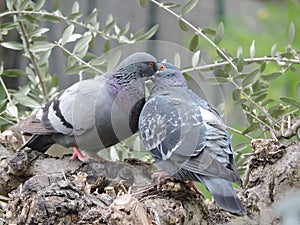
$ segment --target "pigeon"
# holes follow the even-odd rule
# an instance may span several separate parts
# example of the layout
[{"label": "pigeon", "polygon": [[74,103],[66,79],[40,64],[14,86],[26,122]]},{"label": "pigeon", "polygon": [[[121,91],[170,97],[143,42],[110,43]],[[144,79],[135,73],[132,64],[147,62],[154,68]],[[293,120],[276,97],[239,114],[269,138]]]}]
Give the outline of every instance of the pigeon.
[{"label": "pigeon", "polygon": [[150,153],[158,167],[162,169],[161,175],[153,174],[159,179],[166,176],[171,177],[176,180],[191,182],[196,187],[193,181],[200,181],[209,190],[219,207],[234,214],[241,215],[247,214],[232,185],[232,181],[242,186],[242,183],[234,161],[234,155],[229,134],[216,109],[210,104],[188,89],[186,81],[178,68],[171,64],[165,63],[160,65],[160,70],[152,76],[153,86],[149,97],[141,112],[139,120],[139,131],[141,139],[145,147]]},{"label": "pigeon", "polygon": [[129,56],[125,59],[113,70],[95,78],[77,82],[68,88],[58,97],[50,101],[34,115],[19,123],[11,127],[10,130],[22,131],[26,134],[32,134],[31,138],[25,143],[21,149],[28,147],[44,153],[51,146],[56,143],[66,147],[74,147],[74,153],[71,159],[77,158],[84,162],[84,157],[79,150],[84,150],[88,155],[93,156],[100,150],[111,146],[129,137],[138,131],[138,119],[143,106],[145,103],[145,95],[144,82],[152,75],[157,72],[158,67],[157,60],[150,54],[143,52],[138,52]]}]

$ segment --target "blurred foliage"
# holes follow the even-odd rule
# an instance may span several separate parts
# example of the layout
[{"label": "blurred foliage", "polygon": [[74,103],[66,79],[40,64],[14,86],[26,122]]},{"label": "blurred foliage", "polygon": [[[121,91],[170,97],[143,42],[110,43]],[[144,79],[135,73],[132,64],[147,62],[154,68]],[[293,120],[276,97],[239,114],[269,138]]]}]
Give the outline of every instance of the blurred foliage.
[{"label": "blurred foliage", "polygon": [[[264,8],[257,10],[257,19],[260,23],[251,28],[246,24],[251,23],[251,17],[237,18],[233,15],[224,18],[225,20],[213,28],[201,28],[197,27],[184,18],[198,5],[198,0],[190,0],[182,5],[175,2],[159,2],[155,0],[140,0],[141,7],[146,7],[150,4],[155,4],[178,19],[178,26],[190,37],[186,47],[195,54],[191,59],[191,67],[181,68],[185,74],[194,71],[213,71],[214,77],[202,77],[206,82],[213,85],[227,83],[232,85],[232,101],[241,108],[247,121],[247,126],[239,125],[229,128],[241,136],[233,139],[234,147],[238,154],[236,159],[238,167],[243,170],[250,151],[250,139],[261,137],[279,139],[289,138],[296,139],[297,125],[291,134],[287,134],[299,119],[299,113],[300,103],[299,98],[300,84],[298,72],[300,61],[299,51],[300,43],[299,36],[297,32],[300,28],[300,22],[298,18],[300,11],[299,1],[289,1],[274,3],[266,3]],[[98,75],[112,69],[119,61],[121,53],[117,51],[110,57],[97,57],[91,51],[97,38],[105,39],[103,48],[106,53],[110,51],[111,42],[116,42],[120,45],[134,43],[151,38],[158,29],[158,24],[147,30],[141,29],[135,33],[130,33],[130,24],[120,27],[113,16],[109,15],[105,21],[98,22],[98,10],[94,9],[87,17],[83,18],[79,3],[75,2],[66,16],[59,9],[58,1],[54,1],[53,11],[48,11],[43,8],[45,0],[34,1],[30,0],[6,0],[7,11],[0,13],[0,18],[9,17],[12,21],[0,25],[0,39],[12,32],[18,32],[21,42],[1,42],[1,46],[13,50],[22,52],[24,57],[28,58],[30,63],[24,71],[17,69],[4,69],[4,65],[0,62],[0,131],[40,108],[50,99],[58,95],[58,75],[49,73],[49,64],[48,60],[54,48],[59,48],[64,54],[66,58],[66,74],[78,74],[87,73],[93,75]],[[145,152],[135,152],[131,149],[143,149],[137,135],[128,141],[130,149],[126,148],[121,144],[111,148],[109,152],[100,153],[114,160],[130,157],[135,157],[151,160]],[[29,82],[18,90],[8,90],[3,81],[2,76],[28,76]],[[41,26],[43,20],[55,23],[66,24],[58,40],[49,41],[47,37],[48,28]],[[210,58],[213,63],[204,66],[199,64],[204,50]],[[180,54],[175,54],[174,59],[175,66],[180,60]]]}]

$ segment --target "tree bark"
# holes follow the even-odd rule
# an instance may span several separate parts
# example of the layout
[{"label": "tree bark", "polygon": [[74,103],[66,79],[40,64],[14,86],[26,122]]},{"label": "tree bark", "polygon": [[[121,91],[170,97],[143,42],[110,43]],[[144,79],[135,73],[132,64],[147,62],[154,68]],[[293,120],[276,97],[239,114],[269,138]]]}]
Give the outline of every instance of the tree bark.
[{"label": "tree bark", "polygon": [[[161,189],[157,190],[156,183],[151,180],[153,165],[134,159],[128,159],[123,162],[91,161],[84,163],[75,160],[69,162],[69,156],[58,158],[27,149],[15,152],[14,148],[0,146],[0,194],[9,198],[8,202],[4,206],[4,218],[7,224],[145,224],[233,224],[282,224],[295,215],[297,221],[299,214],[292,214],[289,205],[292,201],[288,200],[288,205],[285,199],[291,196],[296,196],[300,189],[300,146],[298,142],[285,147],[271,140],[257,140],[252,143],[254,155],[249,161],[244,187],[237,190],[248,212],[246,216],[238,217],[219,209],[215,203],[206,200],[192,190],[184,183],[167,180],[162,183]],[[293,215],[287,217],[287,212]]]}]

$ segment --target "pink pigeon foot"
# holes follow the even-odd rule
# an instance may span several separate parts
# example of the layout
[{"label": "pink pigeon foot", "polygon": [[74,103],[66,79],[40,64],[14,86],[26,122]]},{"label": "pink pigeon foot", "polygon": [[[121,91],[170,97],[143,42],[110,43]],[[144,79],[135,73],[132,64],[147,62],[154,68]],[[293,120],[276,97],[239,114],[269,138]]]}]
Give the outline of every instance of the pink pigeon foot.
[{"label": "pink pigeon foot", "polygon": [[77,158],[82,162],[88,161],[86,160],[90,157],[86,156],[86,157],[82,155],[82,154],[77,146],[75,146],[73,150],[74,150],[74,152],[71,158],[69,159],[72,160],[73,160]]},{"label": "pink pigeon foot", "polygon": [[156,178],[158,183],[157,185],[157,189],[160,189],[161,187],[161,181],[165,179],[169,179],[173,180],[173,177],[166,172],[164,171],[160,171],[153,173],[151,177],[153,179],[155,179]]},{"label": "pink pigeon foot", "polygon": [[200,195],[202,195],[201,191],[200,191],[193,181],[188,181],[187,184],[189,187],[193,188],[196,193]]}]

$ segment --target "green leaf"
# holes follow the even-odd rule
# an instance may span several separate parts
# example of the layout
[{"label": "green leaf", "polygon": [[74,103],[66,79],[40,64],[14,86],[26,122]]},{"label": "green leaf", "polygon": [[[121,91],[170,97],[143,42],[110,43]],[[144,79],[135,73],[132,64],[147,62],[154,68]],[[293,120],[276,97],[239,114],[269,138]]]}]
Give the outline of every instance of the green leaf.
[{"label": "green leaf", "polygon": [[294,99],[286,97],[280,97],[281,101],[286,102],[284,103],[292,104],[290,105],[297,107],[295,108],[300,108],[300,102]]},{"label": "green leaf", "polygon": [[54,22],[58,22],[62,20],[57,16],[53,15],[43,15],[42,17],[46,20],[47,20]]},{"label": "green leaf", "polygon": [[290,45],[292,45],[294,41],[295,35],[295,26],[293,22],[292,21],[289,27],[289,41]]},{"label": "green leaf", "polygon": [[181,61],[180,54],[176,53],[174,56],[174,60],[173,64],[178,68],[181,68]]},{"label": "green leaf", "polygon": [[239,72],[243,71],[244,65],[244,59],[242,54],[242,50],[243,51],[241,47],[239,47],[237,51],[237,68],[238,72]]},{"label": "green leaf", "polygon": [[76,65],[72,66],[68,68],[67,67],[66,73],[69,74],[77,74],[81,72],[86,70],[87,68],[87,66],[85,65]]},{"label": "green leaf", "polygon": [[190,30],[189,29],[185,22],[180,18],[179,17],[178,24],[181,30],[186,31]]},{"label": "green leaf", "polygon": [[195,52],[192,57],[192,65],[194,68],[199,64],[200,56],[201,53],[199,49],[198,51]]},{"label": "green leaf", "polygon": [[249,126],[241,133],[246,134],[247,134],[259,128],[260,128],[258,123],[254,122],[255,123],[250,124],[250,126]]},{"label": "green leaf", "polygon": [[221,22],[218,27],[216,31],[215,42],[215,44],[219,44],[221,41],[224,35],[224,26],[222,22]]},{"label": "green leaf", "polygon": [[255,40],[253,40],[251,45],[250,48],[250,56],[252,60],[254,58],[256,53],[255,44]]},{"label": "green leaf", "polygon": [[260,69],[257,69],[248,74],[246,76],[242,83],[242,86],[245,87],[256,82],[260,75]]},{"label": "green leaf", "polygon": [[260,102],[266,98],[267,97],[267,93],[263,93],[259,95],[255,98],[254,99],[255,102]]},{"label": "green leaf", "polygon": [[144,34],[138,38],[137,37],[137,41],[144,40],[146,40],[150,38],[155,34],[158,29],[159,25],[157,24],[155,25],[151,28]]},{"label": "green leaf", "polygon": [[110,49],[110,40],[106,40],[104,44],[104,53],[107,53]]},{"label": "green leaf", "polygon": [[7,42],[2,42],[0,45],[6,48],[14,50],[23,50],[23,45],[21,43],[13,41],[9,41]]},{"label": "green leaf", "polygon": [[94,9],[92,12],[87,18],[85,22],[85,24],[94,24],[92,25],[96,24],[97,21],[98,11],[97,9]]},{"label": "green leaf", "polygon": [[60,41],[61,45],[66,45],[64,44],[68,43],[70,38],[73,33],[74,29],[74,25],[72,24],[70,24],[70,25],[66,27],[63,33],[62,37]]},{"label": "green leaf", "polygon": [[265,99],[267,100],[263,101],[261,105],[264,106],[269,105],[267,104],[272,103],[276,101],[273,99]]},{"label": "green leaf", "polygon": [[88,50],[89,44],[92,39],[92,36],[90,35],[86,35],[88,36],[85,36],[78,41],[74,48],[73,52],[78,55],[79,58],[83,58]]},{"label": "green leaf", "polygon": [[41,9],[44,5],[45,4],[45,0],[39,0],[35,5],[33,9],[33,10],[37,10],[36,11]]},{"label": "green leaf", "polygon": [[271,81],[277,78],[283,74],[280,72],[273,72],[275,73],[266,74],[261,76],[262,79],[266,81]]},{"label": "green leaf", "polygon": [[24,71],[17,69],[7,69],[6,71],[5,69],[1,75],[7,76],[10,77],[16,77],[20,76],[25,75]]},{"label": "green leaf", "polygon": [[172,2],[163,2],[163,6],[167,7],[168,8],[177,8],[181,6],[181,4]]},{"label": "green leaf", "polygon": [[198,45],[198,39],[199,41],[198,34],[195,34],[191,40],[189,44],[189,50],[191,51],[195,51]]},{"label": "green leaf", "polygon": [[190,81],[192,80],[192,77],[187,73],[183,73],[183,75],[185,79],[185,80]]},{"label": "green leaf", "polygon": [[215,35],[216,34],[216,30],[209,28],[205,28],[201,30],[202,33],[208,35]]},{"label": "green leaf", "polygon": [[205,81],[212,84],[217,85],[221,83],[225,83],[228,82],[228,79],[223,77],[214,77],[210,78],[207,78]]},{"label": "green leaf", "polygon": [[81,12],[75,12],[77,13],[73,13],[67,16],[67,20],[75,20],[79,18],[83,15]]},{"label": "green leaf", "polygon": [[117,21],[113,20],[105,26],[103,30],[104,34],[105,33],[109,32],[112,27],[117,23],[115,22]]},{"label": "green leaf", "polygon": [[34,108],[40,108],[41,106],[37,101],[30,97],[22,94],[16,93],[12,96],[16,99],[16,101],[23,105],[27,107]]},{"label": "green leaf", "polygon": [[71,12],[73,13],[71,14],[78,13],[80,10],[80,6],[78,2],[76,1],[75,1],[72,6]]},{"label": "green leaf", "polygon": [[0,24],[0,30],[10,30],[15,29],[18,25],[16,23],[8,22],[10,23],[6,23]]},{"label": "green leaf", "polygon": [[38,62],[38,65],[42,66],[48,63],[49,58],[51,54],[52,49],[49,49],[49,50],[42,52],[42,55],[41,53],[40,58]]},{"label": "green leaf", "polygon": [[183,7],[181,13],[182,15],[188,13],[193,10],[196,5],[197,5],[198,1],[199,0],[191,0],[187,2]]},{"label": "green leaf", "polygon": [[146,8],[148,5],[148,0],[139,0],[140,6],[144,8]]},{"label": "green leaf", "polygon": [[276,57],[276,56],[278,53],[277,45],[275,44],[274,44],[271,49],[271,55],[272,57]]},{"label": "green leaf", "polygon": [[30,46],[30,51],[33,52],[39,52],[46,51],[53,48],[54,46],[55,48],[55,44],[49,42],[43,41],[36,41],[38,42],[33,42],[35,43]]},{"label": "green leaf", "polygon": [[48,28],[38,28],[34,30],[30,32],[29,31],[27,35],[30,37],[38,37],[47,32],[51,29]]}]

